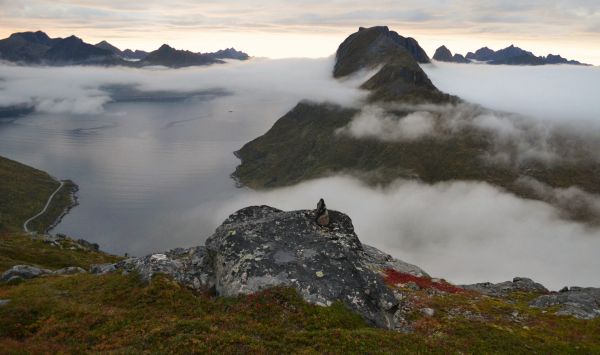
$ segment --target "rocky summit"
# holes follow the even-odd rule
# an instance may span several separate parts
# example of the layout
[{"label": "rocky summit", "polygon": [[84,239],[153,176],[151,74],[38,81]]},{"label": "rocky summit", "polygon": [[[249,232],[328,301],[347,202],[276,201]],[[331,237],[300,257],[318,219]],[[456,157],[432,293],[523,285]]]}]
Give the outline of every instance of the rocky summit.
[{"label": "rocky summit", "polygon": [[316,211],[304,210],[286,212],[267,206],[252,206],[240,210],[229,216],[207,241],[205,246],[186,249],[178,249],[162,254],[155,254],[140,258],[132,258],[113,264],[92,267],[92,273],[102,273],[119,270],[140,272],[141,278],[148,281],[157,273],[167,274],[186,286],[198,290],[212,290],[221,296],[233,296],[253,293],[277,286],[294,287],[305,301],[327,307],[335,302],[341,302],[360,315],[371,325],[392,329],[402,329],[406,323],[400,305],[403,295],[387,286],[382,275],[389,270],[418,277],[426,277],[426,273],[416,266],[397,260],[375,248],[363,245],[356,235],[351,219],[343,213],[329,210],[329,224],[320,227],[315,220]]},{"label": "rocky summit", "polygon": [[369,28],[361,28],[341,43],[336,53],[336,61],[333,72],[334,78],[339,78],[353,74],[361,70],[369,70],[378,69],[377,73],[360,87],[371,91],[370,101],[392,101],[421,102],[425,101],[438,103],[451,101],[452,97],[439,91],[433,84],[418,63],[429,63],[430,59],[415,39],[404,37],[384,26],[376,26]]},{"label": "rocky summit", "polygon": [[462,63],[470,63],[470,60],[459,54],[454,54],[453,56],[451,52],[446,46],[442,45],[436,50],[434,54],[433,59],[437,61],[447,62]]}]

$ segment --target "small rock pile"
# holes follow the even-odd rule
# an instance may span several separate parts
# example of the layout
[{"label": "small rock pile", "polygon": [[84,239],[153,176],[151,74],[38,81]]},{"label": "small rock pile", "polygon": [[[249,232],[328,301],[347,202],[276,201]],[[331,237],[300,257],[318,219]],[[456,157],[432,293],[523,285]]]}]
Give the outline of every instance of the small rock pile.
[{"label": "small rock pile", "polygon": [[16,265],[11,268],[3,273],[0,277],[0,282],[5,282],[10,283],[22,281],[27,279],[31,279],[43,276],[58,275],[69,275],[88,272],[82,268],[78,267],[66,267],[58,270],[52,271],[50,270],[27,265]]}]

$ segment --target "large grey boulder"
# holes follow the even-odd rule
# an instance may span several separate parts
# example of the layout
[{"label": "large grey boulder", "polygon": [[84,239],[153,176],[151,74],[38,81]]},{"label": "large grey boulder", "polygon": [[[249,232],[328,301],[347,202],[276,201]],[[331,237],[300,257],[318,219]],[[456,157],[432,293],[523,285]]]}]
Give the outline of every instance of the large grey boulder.
[{"label": "large grey boulder", "polygon": [[27,265],[15,265],[8,270],[3,273],[0,277],[0,281],[6,282],[20,278],[21,279],[31,279],[45,275],[51,274],[52,271]]},{"label": "large grey boulder", "polygon": [[349,217],[337,211],[329,211],[330,222],[326,228],[316,224],[314,212],[306,210],[286,212],[267,206],[255,206],[242,209],[230,216],[205,243],[213,262],[216,293],[226,296],[252,293],[275,286],[293,286],[306,301],[320,305],[329,305],[336,301],[341,301],[372,324],[383,327],[394,328],[394,314],[398,307],[398,302],[379,274],[370,270],[364,260],[364,251]]},{"label": "large grey boulder", "polygon": [[531,302],[529,306],[536,308],[546,308],[559,305],[560,307],[556,314],[559,315],[570,315],[580,319],[592,319],[600,316],[600,288],[588,288],[572,287],[569,289],[558,293],[554,293],[540,296]]},{"label": "large grey boulder", "polygon": [[494,284],[489,282],[473,284],[471,285],[461,285],[460,287],[494,297],[504,297],[513,292],[526,292],[543,293],[541,294],[549,293],[549,290],[542,285],[528,278],[520,277],[515,277],[512,282],[508,281]]},{"label": "large grey boulder", "polygon": [[403,295],[388,288],[381,275],[385,270],[390,269],[419,276],[427,276],[425,272],[416,266],[400,261],[374,248],[362,244],[355,233],[351,219],[343,213],[328,210],[330,222],[326,227],[317,225],[315,211],[303,210],[286,212],[267,206],[254,206],[242,209],[229,216],[206,242],[206,246],[173,250],[162,254],[154,254],[139,258],[131,258],[115,264],[96,266],[91,272],[103,273],[118,270],[125,272],[138,272],[143,280],[148,281],[157,273],[167,274],[185,286],[198,290],[212,290],[220,296],[233,296],[253,293],[276,286],[294,287],[307,302],[324,306],[340,301],[363,317],[369,324],[392,329],[405,329],[406,321],[399,310],[399,303]]}]

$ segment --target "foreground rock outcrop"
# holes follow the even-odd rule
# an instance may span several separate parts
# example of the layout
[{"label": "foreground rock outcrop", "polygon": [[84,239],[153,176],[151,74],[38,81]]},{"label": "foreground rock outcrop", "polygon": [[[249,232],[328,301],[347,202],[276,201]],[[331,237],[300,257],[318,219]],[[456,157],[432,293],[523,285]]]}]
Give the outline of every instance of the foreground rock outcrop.
[{"label": "foreground rock outcrop", "polygon": [[561,290],[561,292],[544,295],[537,298],[530,303],[530,307],[540,308],[544,309],[550,307],[558,306],[560,308],[556,312],[557,315],[569,315],[581,319],[592,319],[600,316],[600,288],[592,288],[573,287]]},{"label": "foreground rock outcrop", "polygon": [[513,292],[527,292],[544,294],[550,292],[547,288],[540,284],[528,278],[519,277],[515,277],[512,281],[508,281],[499,283],[493,283],[487,282],[460,286],[466,289],[490,296],[497,297],[503,297],[508,295]]},{"label": "foreground rock outcrop", "polygon": [[544,286],[528,278],[519,277],[515,277],[512,282],[508,281],[499,283],[492,283],[488,282],[469,285],[462,285],[461,288],[489,296],[493,297],[502,298],[509,297],[512,293],[519,292],[534,294],[540,295],[528,304],[534,308],[546,309],[552,307],[559,307],[554,313],[560,316],[568,315],[580,319],[593,319],[600,316],[600,288],[566,287],[559,292],[551,292]]},{"label": "foreground rock outcrop", "polygon": [[362,245],[355,232],[351,219],[343,213],[329,210],[329,225],[323,226],[317,225],[315,211],[303,210],[286,212],[267,206],[255,206],[242,209],[229,216],[206,242],[206,246],[175,250],[162,254],[155,254],[140,258],[131,258],[115,264],[92,267],[92,273],[103,273],[118,270],[139,272],[143,280],[150,280],[155,273],[168,274],[180,283],[197,290],[213,289],[218,295],[231,296],[253,293],[276,286],[294,287],[304,299],[311,303],[326,306],[339,301],[362,316],[370,324],[391,329],[402,328],[405,323],[403,316],[399,311],[402,295],[387,286],[382,276],[384,271],[391,270],[420,277],[428,276],[425,272],[416,266],[402,262],[372,247]]},{"label": "foreground rock outcrop", "polygon": [[19,282],[28,279],[32,279],[44,276],[52,276],[50,275],[58,276],[78,274],[87,272],[83,268],[71,266],[52,271],[52,270],[37,267],[29,265],[15,265],[0,275],[0,282]]}]

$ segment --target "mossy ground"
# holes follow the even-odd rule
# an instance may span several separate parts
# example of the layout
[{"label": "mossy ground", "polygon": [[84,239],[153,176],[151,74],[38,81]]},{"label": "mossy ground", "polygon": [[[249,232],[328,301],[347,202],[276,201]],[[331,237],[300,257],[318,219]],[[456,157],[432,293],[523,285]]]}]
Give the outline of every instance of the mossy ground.
[{"label": "mossy ground", "polygon": [[548,354],[571,353],[600,353],[600,320],[582,321],[567,317],[559,317],[529,308],[526,304],[531,295],[515,295],[506,301],[468,294],[430,294],[430,290],[411,291],[409,298],[418,307],[432,307],[437,311],[432,318],[415,311],[411,316],[415,329],[414,333],[406,334],[367,327],[360,318],[339,303],[327,308],[307,304],[292,289],[276,288],[254,295],[235,298],[224,298],[195,293],[162,276],[155,277],[149,284],[142,284],[135,275],[116,274],[100,276],[85,275],[41,278],[16,285],[0,285],[0,299],[11,299],[8,304],[0,307],[0,347],[3,353],[57,353],[100,352],[133,353],[147,352],[168,353],[210,352],[215,353],[475,353]]}]

